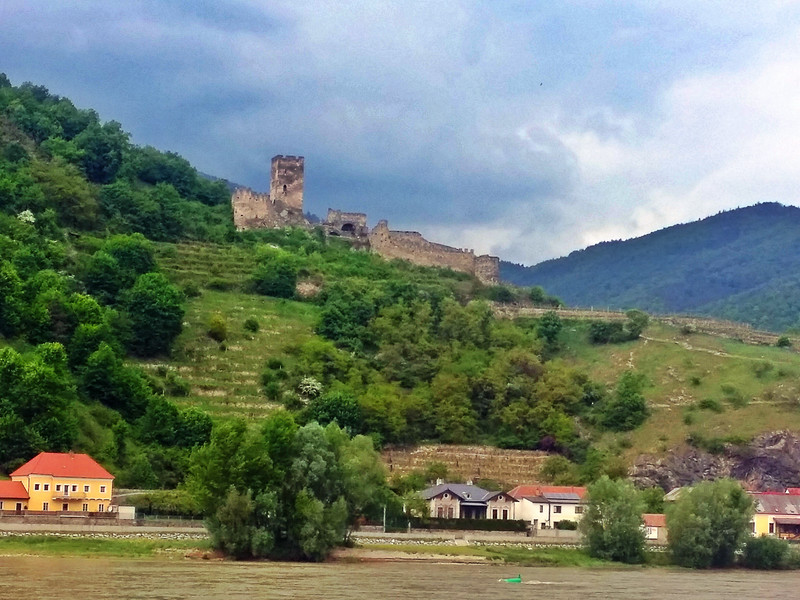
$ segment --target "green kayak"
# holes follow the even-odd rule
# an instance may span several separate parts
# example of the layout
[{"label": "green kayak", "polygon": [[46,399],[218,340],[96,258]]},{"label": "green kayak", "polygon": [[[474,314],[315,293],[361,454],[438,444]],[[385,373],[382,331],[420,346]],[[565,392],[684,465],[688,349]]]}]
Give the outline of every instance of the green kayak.
[{"label": "green kayak", "polygon": [[501,581],[509,583],[521,583],[522,579],[521,580],[521,575],[517,575],[519,576],[508,578],[502,579]]}]

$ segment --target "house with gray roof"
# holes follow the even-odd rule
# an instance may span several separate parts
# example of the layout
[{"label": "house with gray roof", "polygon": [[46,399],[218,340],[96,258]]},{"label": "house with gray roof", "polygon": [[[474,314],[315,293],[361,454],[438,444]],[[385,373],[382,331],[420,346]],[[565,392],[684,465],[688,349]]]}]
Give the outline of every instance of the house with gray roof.
[{"label": "house with gray roof", "polygon": [[755,512],[751,526],[753,534],[757,536],[767,535],[774,536],[793,541],[800,541],[800,493],[795,492],[796,488],[790,488],[783,492],[749,492],[754,501]]},{"label": "house with gray roof", "polygon": [[515,519],[515,508],[518,501],[504,492],[488,491],[469,482],[465,484],[451,483],[446,483],[439,481],[436,485],[421,491],[420,495],[429,503],[430,516],[436,518],[467,519]]}]

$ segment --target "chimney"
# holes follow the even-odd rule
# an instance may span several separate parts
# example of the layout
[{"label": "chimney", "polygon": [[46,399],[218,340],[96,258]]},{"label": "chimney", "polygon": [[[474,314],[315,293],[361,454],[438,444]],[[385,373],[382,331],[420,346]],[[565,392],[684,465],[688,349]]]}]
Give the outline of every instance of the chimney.
[{"label": "chimney", "polygon": [[437,478],[436,483],[436,485],[442,485],[444,482],[445,481],[441,478]]}]

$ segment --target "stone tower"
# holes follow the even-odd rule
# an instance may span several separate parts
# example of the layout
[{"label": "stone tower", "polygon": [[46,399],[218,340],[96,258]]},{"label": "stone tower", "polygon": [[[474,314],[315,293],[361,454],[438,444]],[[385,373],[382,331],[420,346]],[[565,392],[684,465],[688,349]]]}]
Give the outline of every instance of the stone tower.
[{"label": "stone tower", "polygon": [[302,214],[303,209],[304,157],[276,155],[271,162],[270,199],[273,204],[278,203],[292,211],[296,211]]}]

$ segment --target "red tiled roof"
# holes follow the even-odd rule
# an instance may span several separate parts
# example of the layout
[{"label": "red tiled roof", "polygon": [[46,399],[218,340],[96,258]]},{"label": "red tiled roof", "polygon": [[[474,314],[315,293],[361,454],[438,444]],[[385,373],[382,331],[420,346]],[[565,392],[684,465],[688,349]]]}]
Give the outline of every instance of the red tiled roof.
[{"label": "red tiled roof", "polygon": [[645,526],[650,527],[666,527],[666,518],[665,514],[646,513],[642,515]]},{"label": "red tiled roof", "polygon": [[67,477],[101,479],[114,479],[112,475],[89,456],[85,454],[69,453],[52,453],[42,452],[13,472],[10,477],[33,475],[50,475],[58,477]]},{"label": "red tiled roof", "polygon": [[568,493],[577,494],[582,500],[586,494],[586,487],[568,486],[532,485],[520,485],[509,491],[508,495],[516,499],[520,499],[527,497],[540,496],[545,493]]},{"label": "red tiled roof", "polygon": [[790,487],[786,489],[786,493],[790,495],[800,495],[800,487]]},{"label": "red tiled roof", "polygon": [[21,499],[28,500],[29,496],[25,488],[21,482],[15,481],[0,481],[0,499]]}]

